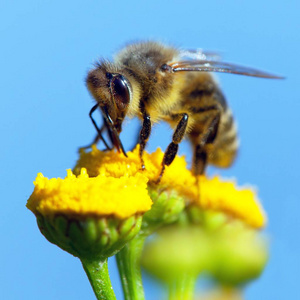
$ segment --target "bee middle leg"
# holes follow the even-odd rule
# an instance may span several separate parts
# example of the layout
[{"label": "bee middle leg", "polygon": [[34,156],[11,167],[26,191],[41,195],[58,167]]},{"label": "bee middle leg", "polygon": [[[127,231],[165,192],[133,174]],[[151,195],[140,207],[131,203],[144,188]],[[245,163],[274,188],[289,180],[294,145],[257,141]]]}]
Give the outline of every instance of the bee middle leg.
[{"label": "bee middle leg", "polygon": [[178,119],[180,116],[180,120],[179,123],[178,123],[172,138],[172,141],[168,146],[164,154],[163,160],[162,163],[162,168],[159,176],[156,182],[157,183],[159,183],[163,175],[165,168],[165,166],[169,166],[173,161],[178,151],[179,145],[179,144],[182,140],[185,134],[188,122],[189,116],[187,113],[179,113],[181,114],[177,114],[171,115],[172,119]]},{"label": "bee middle leg", "polygon": [[147,110],[143,110],[143,123],[142,128],[140,132],[139,139],[139,146],[140,144],[139,154],[141,162],[141,167],[143,171],[145,168],[143,157],[143,153],[150,136],[152,126],[151,124],[151,120],[150,115],[145,111]]}]

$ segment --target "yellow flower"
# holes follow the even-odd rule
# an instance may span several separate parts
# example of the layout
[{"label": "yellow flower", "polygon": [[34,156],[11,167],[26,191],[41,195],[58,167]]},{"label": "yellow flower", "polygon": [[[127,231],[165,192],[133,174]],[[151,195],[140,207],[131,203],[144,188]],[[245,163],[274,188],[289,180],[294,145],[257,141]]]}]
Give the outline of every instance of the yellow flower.
[{"label": "yellow flower", "polygon": [[103,259],[115,254],[140,231],[142,220],[142,214],[151,209],[152,202],[147,191],[148,179],[142,174],[131,176],[127,175],[117,178],[105,176],[89,177],[84,167],[77,177],[69,170],[66,179],[56,178],[49,179],[40,174],[36,177],[35,188],[27,203],[27,207],[36,215],[39,228],[43,235],[52,243],[57,245],[64,250],[82,259]]},{"label": "yellow flower", "polygon": [[97,216],[114,216],[121,219],[127,218],[133,215],[143,213],[147,211],[151,208],[152,202],[147,191],[147,177],[142,174],[138,174],[135,176],[125,176],[118,178],[102,176],[93,177],[89,177],[84,167],[77,177],[69,170],[66,179],[56,178],[48,179],[40,173],[36,178],[34,191],[28,201],[27,206],[33,213],[48,216],[59,214],[67,214],[81,218],[88,215]]},{"label": "yellow flower", "polygon": [[144,159],[146,170],[141,170],[141,165],[138,146],[134,151],[128,153],[127,159],[123,154],[114,151],[108,152],[101,152],[94,146],[91,152],[82,152],[73,173],[78,174],[81,168],[85,167],[90,176],[112,176],[118,178],[122,176],[136,176],[141,173],[149,179],[149,185],[155,189],[170,189],[177,192],[180,196],[185,198],[186,205],[193,204],[205,210],[212,210],[224,212],[228,215],[241,219],[249,225],[256,228],[260,228],[264,226],[266,222],[265,214],[257,198],[254,190],[249,188],[241,188],[237,187],[234,181],[223,181],[219,177],[209,178],[202,176],[196,178],[188,169],[184,157],[177,156],[171,165],[167,167],[158,188],[155,184],[161,170],[161,164],[164,154],[159,148],[153,154],[144,153]]},{"label": "yellow flower", "polygon": [[266,225],[266,217],[262,207],[256,196],[255,191],[251,188],[241,188],[237,187],[234,181],[223,181],[218,177],[216,177],[209,179],[205,177],[200,177],[198,182],[200,193],[200,197],[196,198],[194,203],[198,206],[204,209],[208,209],[225,212],[228,215],[241,219],[249,225],[255,228],[260,228]]}]

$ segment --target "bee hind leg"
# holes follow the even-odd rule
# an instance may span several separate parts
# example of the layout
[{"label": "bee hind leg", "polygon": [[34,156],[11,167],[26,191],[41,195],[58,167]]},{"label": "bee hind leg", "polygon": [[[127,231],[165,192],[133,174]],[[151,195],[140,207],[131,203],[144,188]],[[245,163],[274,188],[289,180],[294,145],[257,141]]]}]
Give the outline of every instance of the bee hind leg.
[{"label": "bee hind leg", "polygon": [[196,145],[194,150],[193,169],[193,173],[195,176],[202,175],[204,174],[207,164],[207,154],[203,147],[199,145]]},{"label": "bee hind leg", "polygon": [[172,141],[167,148],[164,155],[162,163],[162,168],[159,176],[156,182],[157,184],[160,182],[164,172],[165,168],[165,166],[169,166],[173,161],[178,151],[179,145],[179,144],[182,140],[185,134],[188,122],[189,117],[187,113],[182,113],[180,114],[172,115],[173,120],[174,119],[178,119],[176,118],[181,117],[179,123],[178,123],[172,138]]},{"label": "bee hind leg", "polygon": [[212,145],[216,138],[219,126],[220,120],[220,113],[217,113],[208,123],[207,129],[206,130],[200,137],[199,143],[195,144],[194,150],[194,154],[193,165],[192,170],[195,176],[204,174],[207,163],[207,148],[211,145]]}]

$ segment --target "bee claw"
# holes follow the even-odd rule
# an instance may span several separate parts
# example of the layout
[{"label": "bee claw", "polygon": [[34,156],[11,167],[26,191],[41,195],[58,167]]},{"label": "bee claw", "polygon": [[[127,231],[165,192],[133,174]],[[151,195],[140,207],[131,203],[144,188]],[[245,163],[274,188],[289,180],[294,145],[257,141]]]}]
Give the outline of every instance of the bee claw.
[{"label": "bee claw", "polygon": [[155,182],[155,184],[159,184],[161,181],[162,177],[164,173],[165,167],[165,165],[163,165],[160,173],[159,176]]},{"label": "bee claw", "polygon": [[159,178],[155,181],[153,182],[157,185],[160,184],[161,180],[161,176],[159,176]]},{"label": "bee claw", "polygon": [[93,144],[91,144],[86,146],[80,147],[79,147],[77,151],[78,151],[79,154],[86,151],[87,150],[91,149]]}]

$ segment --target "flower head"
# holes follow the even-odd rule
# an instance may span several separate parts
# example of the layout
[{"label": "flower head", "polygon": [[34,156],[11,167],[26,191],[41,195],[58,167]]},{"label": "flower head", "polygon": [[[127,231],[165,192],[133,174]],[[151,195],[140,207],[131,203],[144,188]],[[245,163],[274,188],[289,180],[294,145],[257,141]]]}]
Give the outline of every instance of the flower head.
[{"label": "flower head", "polygon": [[152,202],[147,192],[147,178],[141,174],[134,176],[125,176],[118,178],[102,176],[89,177],[85,169],[82,169],[80,175],[76,176],[69,170],[66,179],[56,178],[48,179],[39,173],[35,182],[35,188],[27,203],[27,207],[36,215],[40,230],[48,240],[74,255],[82,258],[109,257],[118,251],[139,232],[143,214],[151,208]]},{"label": "flower head", "polygon": [[27,206],[33,213],[48,216],[60,214],[67,214],[81,218],[90,215],[101,217],[106,216],[114,216],[121,219],[127,218],[133,215],[146,212],[151,208],[152,202],[147,191],[147,177],[142,174],[137,174],[137,176],[125,176],[118,178],[106,176],[89,177],[85,169],[81,169],[81,173],[77,177],[69,170],[66,179],[56,178],[49,179],[39,173],[36,179],[34,191],[28,201]]},{"label": "flower head", "polygon": [[193,204],[200,208],[223,212],[230,216],[240,219],[252,227],[259,228],[265,226],[266,218],[264,211],[259,201],[256,196],[255,190],[252,188],[237,187],[234,181],[226,181],[222,180],[218,177],[214,177],[209,179],[203,176],[199,178],[198,187],[201,196],[194,198]]}]

